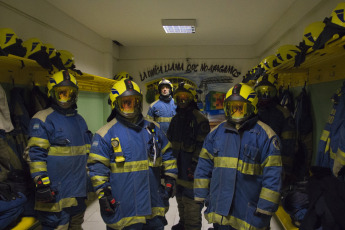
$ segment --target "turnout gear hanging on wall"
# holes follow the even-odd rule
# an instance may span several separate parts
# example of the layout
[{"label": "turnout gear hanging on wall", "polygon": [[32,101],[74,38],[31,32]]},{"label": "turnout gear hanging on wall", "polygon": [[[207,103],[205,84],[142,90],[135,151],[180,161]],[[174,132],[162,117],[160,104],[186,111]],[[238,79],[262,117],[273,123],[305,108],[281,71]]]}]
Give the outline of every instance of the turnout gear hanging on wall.
[{"label": "turnout gear hanging on wall", "polygon": [[332,98],[333,108],[332,108],[325,126],[323,131],[322,131],[318,146],[318,149],[316,161],[316,165],[319,166],[331,169],[333,169],[334,165],[334,161],[336,157],[339,146],[342,140],[341,135],[342,128],[344,121],[343,116],[345,113],[345,83],[344,81],[342,87],[334,94]]}]

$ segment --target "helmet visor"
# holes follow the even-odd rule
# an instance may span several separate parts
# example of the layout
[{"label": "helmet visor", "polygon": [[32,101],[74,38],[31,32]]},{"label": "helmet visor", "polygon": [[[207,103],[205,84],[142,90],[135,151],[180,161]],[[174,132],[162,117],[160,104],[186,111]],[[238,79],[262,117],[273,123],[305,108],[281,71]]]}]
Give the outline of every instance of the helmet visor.
[{"label": "helmet visor", "polygon": [[263,85],[261,86],[259,86],[255,88],[255,90],[258,96],[258,98],[263,99],[267,99],[274,98],[276,96],[277,92],[276,88],[271,86]]},{"label": "helmet visor", "polygon": [[55,99],[59,102],[66,103],[66,102],[70,102],[76,99],[77,95],[77,88],[76,88],[72,86],[59,86],[54,88]]},{"label": "helmet visor", "polygon": [[175,96],[175,102],[177,105],[178,106],[182,108],[186,108],[193,99],[193,95],[191,93],[185,92],[178,92]]},{"label": "helmet visor", "polygon": [[139,114],[140,111],[141,113],[142,101],[142,96],[136,95],[132,95],[130,96],[118,97],[117,100],[119,110],[122,115],[129,118],[132,117],[134,117]]},{"label": "helmet visor", "polygon": [[254,113],[254,109],[256,109],[250,103],[243,101],[226,101],[224,104],[224,109],[226,117],[230,120],[236,123],[239,123],[246,120],[247,119]]}]

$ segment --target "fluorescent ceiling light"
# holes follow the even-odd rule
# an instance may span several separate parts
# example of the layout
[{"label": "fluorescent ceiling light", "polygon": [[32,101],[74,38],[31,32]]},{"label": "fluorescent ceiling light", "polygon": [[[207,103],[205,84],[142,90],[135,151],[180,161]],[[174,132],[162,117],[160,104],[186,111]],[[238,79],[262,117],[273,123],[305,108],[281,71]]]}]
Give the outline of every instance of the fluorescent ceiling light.
[{"label": "fluorescent ceiling light", "polygon": [[195,19],[162,19],[162,25],[166,33],[195,33],[195,29],[196,21]]}]

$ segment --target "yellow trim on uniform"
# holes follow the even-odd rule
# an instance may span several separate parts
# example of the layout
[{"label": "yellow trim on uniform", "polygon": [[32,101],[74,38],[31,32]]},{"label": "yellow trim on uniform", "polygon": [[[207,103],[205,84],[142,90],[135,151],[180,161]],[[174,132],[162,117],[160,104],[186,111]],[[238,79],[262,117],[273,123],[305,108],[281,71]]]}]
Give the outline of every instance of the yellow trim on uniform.
[{"label": "yellow trim on uniform", "polygon": [[32,174],[38,172],[46,172],[47,170],[47,165],[45,161],[43,161],[31,162],[33,161],[29,162],[30,171]]},{"label": "yellow trim on uniform", "polygon": [[168,160],[163,162],[164,169],[167,170],[176,169],[177,167],[177,163],[175,159],[173,160]]},{"label": "yellow trim on uniform", "polygon": [[155,116],[154,121],[159,122],[171,122],[172,118],[173,117],[156,117]]},{"label": "yellow trim on uniform", "polygon": [[90,164],[98,163],[98,162],[103,164],[107,167],[111,166],[110,165],[110,160],[107,158],[94,153],[90,153],[88,157],[87,163]]},{"label": "yellow trim on uniform", "polygon": [[48,149],[50,146],[49,140],[41,138],[35,137],[31,137],[28,142],[28,147],[31,147],[36,146],[44,149]]},{"label": "yellow trim on uniform", "polygon": [[166,145],[161,151],[162,155],[163,154],[167,151],[168,148],[172,148],[172,143],[169,141]]},{"label": "yellow trim on uniform", "polygon": [[194,179],[194,188],[208,189],[210,185],[210,179]]},{"label": "yellow trim on uniform", "polygon": [[178,179],[176,181],[177,184],[182,186],[186,188],[193,189],[193,185],[194,185],[193,181],[189,181]]},{"label": "yellow trim on uniform", "polygon": [[280,193],[269,189],[264,187],[262,187],[260,194],[260,198],[271,202],[275,204],[279,204],[280,198]]},{"label": "yellow trim on uniform", "polygon": [[87,149],[89,149],[86,145],[81,146],[54,146],[50,147],[48,154],[50,156],[82,156],[87,154],[89,150]]},{"label": "yellow trim on uniform", "polygon": [[215,157],[214,160],[214,167],[231,168],[237,169],[238,162],[239,160],[237,158],[233,157]]},{"label": "yellow trim on uniform", "polygon": [[262,165],[262,167],[271,167],[278,166],[278,167],[282,166],[282,157],[279,155],[270,155],[272,156],[268,156],[265,160]]},{"label": "yellow trim on uniform", "polygon": [[153,213],[150,215],[146,216],[146,219],[152,219],[157,216],[164,216],[165,214],[165,208],[163,207],[152,207],[151,212]]},{"label": "yellow trim on uniform", "polygon": [[330,132],[326,130],[323,130],[321,136],[320,140],[325,141],[326,142],[329,136]]},{"label": "yellow trim on uniform", "polygon": [[149,167],[158,167],[162,166],[162,157],[157,157],[156,160],[155,165],[152,158],[151,160],[150,158],[149,163]]},{"label": "yellow trim on uniform", "polygon": [[125,227],[135,224],[142,223],[146,223],[146,219],[145,216],[134,216],[132,217],[127,217],[123,218],[119,221],[115,223],[111,224],[107,224],[107,226],[108,226],[115,229],[123,229]]},{"label": "yellow trim on uniform", "polygon": [[259,164],[255,164],[244,162],[241,160],[239,160],[238,163],[237,170],[244,174],[251,175],[262,175],[263,171],[263,169],[261,165]]},{"label": "yellow trim on uniform", "polygon": [[149,169],[149,165],[148,160],[144,160],[140,161],[126,162],[116,163],[112,163],[110,164],[112,173],[124,173],[140,171],[148,170]]},{"label": "yellow trim on uniform", "polygon": [[105,183],[109,181],[109,177],[107,176],[93,176],[92,178],[91,176],[91,181],[93,186],[96,187]]},{"label": "yellow trim on uniform", "polygon": [[35,210],[51,212],[59,212],[64,208],[66,208],[79,205],[76,199],[77,198],[63,198],[65,199],[61,199],[58,203],[45,203],[36,201],[35,204]]},{"label": "yellow trim on uniform", "polygon": [[200,158],[209,159],[213,161],[214,160],[214,156],[209,153],[205,148],[202,148],[202,149],[199,155]]}]

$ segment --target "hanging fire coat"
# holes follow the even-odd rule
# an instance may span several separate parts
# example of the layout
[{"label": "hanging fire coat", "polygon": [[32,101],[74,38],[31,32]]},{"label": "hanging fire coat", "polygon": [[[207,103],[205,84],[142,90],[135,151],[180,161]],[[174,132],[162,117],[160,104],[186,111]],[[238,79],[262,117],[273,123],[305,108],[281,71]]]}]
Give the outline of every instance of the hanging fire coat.
[{"label": "hanging fire coat", "polygon": [[29,128],[29,141],[28,145],[29,157],[28,161],[32,178],[43,175],[47,175],[50,179],[51,189],[57,191],[56,201],[52,203],[48,203],[36,202],[35,207],[36,210],[53,212],[59,212],[64,208],[78,205],[76,197],[87,197],[87,178],[86,165],[90,147],[92,134],[88,129],[87,125],[84,119],[74,109],[74,113],[64,115],[50,107],[37,113],[31,120]]},{"label": "hanging fire coat", "polygon": [[157,122],[160,126],[161,130],[166,134],[170,123],[172,118],[176,113],[176,106],[172,97],[170,101],[166,101],[159,99],[152,103],[149,108],[147,115],[147,118]]},{"label": "hanging fire coat", "polygon": [[[195,201],[204,201],[207,208],[205,212],[205,217],[209,223],[216,223],[222,225],[230,225],[236,229],[266,229],[265,227],[269,226],[271,215],[277,210],[280,199],[282,165],[280,151],[279,147],[280,143],[279,139],[271,128],[256,118],[253,118],[242,125],[243,129],[237,130],[226,122],[220,124],[212,130],[205,140],[200,156],[195,174],[194,187]],[[259,216],[254,215],[255,211],[266,215]]]},{"label": "hanging fire coat", "polygon": [[[177,177],[177,170],[176,161],[172,154],[171,145],[157,123],[154,126],[154,131],[146,129],[153,124],[148,120],[142,120],[133,128],[114,118],[97,132],[94,137],[92,142],[91,151],[88,161],[89,172],[94,189],[98,192],[102,189],[107,187],[111,187],[112,195],[118,204],[114,215],[107,216],[101,213],[104,221],[110,228],[120,229],[136,223],[146,223],[146,219],[150,219],[156,216],[165,216],[165,210],[163,200],[164,188],[161,184],[161,174],[175,178]],[[153,137],[156,144],[157,156],[155,161],[151,154],[152,143]],[[117,162],[115,161],[120,154],[125,158],[124,162]],[[112,139],[117,141],[115,148],[112,144]]]},{"label": "hanging fire coat", "polygon": [[190,108],[186,111],[179,111],[173,118],[170,124],[167,135],[168,139],[171,141],[174,155],[177,159],[178,171],[178,177],[177,184],[189,189],[193,189],[193,182],[188,176],[188,168],[193,167],[192,163],[196,165],[198,160],[201,149],[205,138],[210,131],[209,121],[199,110]]},{"label": "hanging fire coat", "polygon": [[293,174],[293,163],[297,145],[296,138],[297,140],[296,133],[296,129],[294,120],[292,116],[288,110],[278,104],[273,104],[259,109],[258,115],[260,120],[266,124],[270,126],[280,139],[281,143],[281,153],[282,161],[285,173],[289,174]]},{"label": "hanging fire coat", "polygon": [[[345,160],[344,148],[344,144],[345,138],[340,135],[343,129],[342,127],[345,127],[344,121],[345,107],[345,81],[342,87],[334,94],[332,98],[333,106],[323,131],[322,132],[318,147],[318,153],[316,161],[316,165],[323,167],[330,168],[335,173],[340,170],[341,165],[345,165],[344,158]],[[335,159],[338,161],[335,163]]]}]

